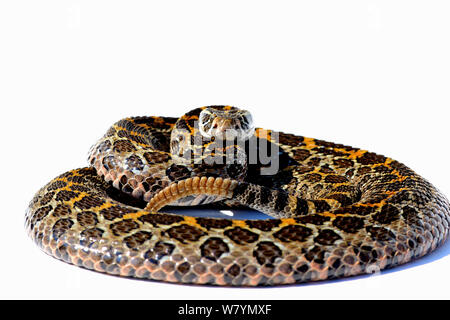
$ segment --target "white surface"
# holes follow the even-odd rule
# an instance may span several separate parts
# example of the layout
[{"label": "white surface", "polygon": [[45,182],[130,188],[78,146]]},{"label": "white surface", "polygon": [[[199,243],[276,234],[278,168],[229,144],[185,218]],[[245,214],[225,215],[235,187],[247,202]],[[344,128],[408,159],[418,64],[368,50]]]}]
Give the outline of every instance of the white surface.
[{"label": "white surface", "polygon": [[450,248],[448,244],[435,253],[415,263],[380,275],[316,284],[267,289],[238,289],[174,285],[117,278],[77,268],[51,258],[43,253],[27,238],[23,226],[25,208],[35,192],[53,177],[69,169],[86,165],[86,154],[91,144],[104,133],[111,124],[124,116],[137,115],[159,115],[178,116],[194,107],[212,104],[229,104],[249,108],[258,126],[352,145],[390,156],[406,164],[428,179],[446,194],[450,196],[449,161],[450,50],[448,36],[450,29],[450,4],[446,1],[166,1],[1,1],[0,6],[0,21],[1,189],[2,210],[1,231],[0,298],[61,298],[206,299],[423,298],[450,298],[449,287]]}]

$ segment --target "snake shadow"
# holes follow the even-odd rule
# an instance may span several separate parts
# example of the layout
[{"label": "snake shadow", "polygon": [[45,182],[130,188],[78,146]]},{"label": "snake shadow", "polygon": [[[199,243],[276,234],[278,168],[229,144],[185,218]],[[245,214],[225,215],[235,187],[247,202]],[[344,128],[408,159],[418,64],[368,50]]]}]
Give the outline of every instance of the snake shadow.
[{"label": "snake shadow", "polygon": [[[313,282],[289,285],[282,285],[291,287],[294,286],[310,286],[321,285],[329,283],[352,281],[363,278],[372,277],[377,277],[401,271],[407,269],[419,267],[426,264],[431,263],[446,257],[450,254],[450,241],[445,241],[443,244],[430,253],[420,258],[396,267],[383,270],[374,274],[360,275],[338,279],[326,280]],[[274,218],[255,210],[247,209],[239,209],[221,210],[210,208],[206,207],[202,208],[197,207],[193,209],[186,207],[167,207],[166,210],[171,213],[186,215],[186,216],[199,217],[221,218],[242,220],[247,219],[266,220]],[[262,288],[269,289],[274,287],[266,287],[255,287],[260,289]],[[243,287],[251,290],[253,287]],[[279,288],[281,286],[275,286],[275,288]]]}]

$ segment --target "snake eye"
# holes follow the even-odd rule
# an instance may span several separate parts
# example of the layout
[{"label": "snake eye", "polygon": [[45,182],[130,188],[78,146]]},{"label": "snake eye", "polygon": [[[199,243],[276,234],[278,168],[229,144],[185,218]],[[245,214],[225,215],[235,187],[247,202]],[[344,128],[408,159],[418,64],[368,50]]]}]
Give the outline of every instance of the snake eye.
[{"label": "snake eye", "polygon": [[179,135],[177,139],[178,139],[179,142],[183,142],[184,140],[184,136],[183,135]]}]

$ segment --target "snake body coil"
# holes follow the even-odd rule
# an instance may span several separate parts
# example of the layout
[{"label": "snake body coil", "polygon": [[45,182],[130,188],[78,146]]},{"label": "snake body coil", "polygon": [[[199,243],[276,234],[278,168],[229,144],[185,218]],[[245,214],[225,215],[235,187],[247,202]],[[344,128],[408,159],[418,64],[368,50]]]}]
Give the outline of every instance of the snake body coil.
[{"label": "snake body coil", "polygon": [[[448,200],[431,184],[404,165],[392,159],[368,151],[311,138],[253,128],[249,114],[236,108],[215,106],[195,109],[180,118],[150,117],[127,118],[118,122],[92,147],[89,158],[90,167],[68,171],[52,180],[34,195],[26,214],[26,227],[30,236],[41,249],[53,257],[81,267],[116,275],[181,283],[244,286],[291,284],[344,277],[373,272],[402,264],[427,254],[445,241],[449,234],[450,208]],[[209,218],[197,218],[158,212],[165,205],[194,205],[206,203],[231,207],[238,205],[260,210],[276,218],[265,220],[240,220]],[[249,161],[249,147],[233,145],[222,148],[213,148],[216,141],[210,137],[227,130],[234,130],[231,138],[256,139],[258,147],[265,144],[276,148],[278,171],[268,175],[259,174],[268,165]],[[219,164],[208,162],[208,157],[226,157],[232,153],[232,161]],[[207,139],[200,144],[194,143],[198,133]],[[200,130],[195,130],[194,123],[200,120]],[[193,157],[185,161],[187,152]],[[222,142],[230,138],[224,135]]]}]

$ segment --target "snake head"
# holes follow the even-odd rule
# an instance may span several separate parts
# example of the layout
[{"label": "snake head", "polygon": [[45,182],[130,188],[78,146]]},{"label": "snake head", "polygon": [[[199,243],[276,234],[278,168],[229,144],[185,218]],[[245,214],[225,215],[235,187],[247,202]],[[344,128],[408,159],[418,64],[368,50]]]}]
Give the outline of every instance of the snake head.
[{"label": "snake head", "polygon": [[249,139],[254,134],[255,128],[253,124],[252,116],[249,111],[228,106],[219,108],[212,106],[206,108],[199,113],[199,131],[204,138],[211,139],[213,136],[215,139],[226,140],[231,140],[235,139],[244,141]]},{"label": "snake head", "polygon": [[224,171],[233,173],[234,171],[238,171],[237,175],[230,174],[230,177],[242,176],[246,171],[247,162],[246,149],[246,141],[254,134],[255,130],[250,112],[230,106],[210,106],[194,109],[179,118],[172,130],[171,136],[170,149],[173,161],[178,165],[184,165],[192,168],[204,165],[210,169],[225,175]]}]

